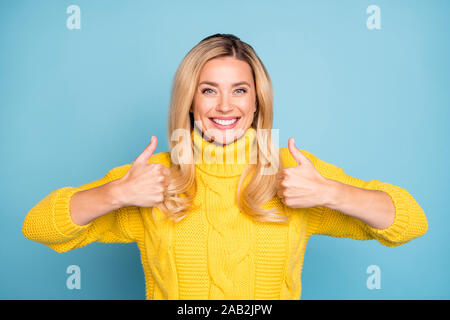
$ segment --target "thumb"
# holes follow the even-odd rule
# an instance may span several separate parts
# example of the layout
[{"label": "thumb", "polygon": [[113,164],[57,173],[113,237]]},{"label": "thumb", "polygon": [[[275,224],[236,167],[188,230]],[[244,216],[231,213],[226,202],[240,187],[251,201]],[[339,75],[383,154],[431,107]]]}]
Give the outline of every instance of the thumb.
[{"label": "thumb", "polygon": [[294,158],[296,161],[298,165],[304,164],[308,162],[308,160],[295,145],[295,141],[294,138],[290,138],[288,141],[288,147],[291,154]]},{"label": "thumb", "polygon": [[147,164],[149,160],[156,148],[157,144],[157,138],[156,136],[152,136],[149,144],[144,150],[136,159],[134,162],[134,163],[143,164]]}]

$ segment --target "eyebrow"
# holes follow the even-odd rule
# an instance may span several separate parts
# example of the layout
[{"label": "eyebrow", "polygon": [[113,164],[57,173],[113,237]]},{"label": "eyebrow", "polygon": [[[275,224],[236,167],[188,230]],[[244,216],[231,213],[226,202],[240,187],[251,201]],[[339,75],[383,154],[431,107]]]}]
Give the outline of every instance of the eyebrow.
[{"label": "eyebrow", "polygon": [[[217,83],[209,81],[203,81],[199,83],[199,87],[202,84],[210,85],[212,86],[219,87],[219,85]],[[245,81],[240,81],[242,82],[239,82],[232,84],[233,87],[242,85],[246,85],[250,87],[251,87],[249,83]]]}]

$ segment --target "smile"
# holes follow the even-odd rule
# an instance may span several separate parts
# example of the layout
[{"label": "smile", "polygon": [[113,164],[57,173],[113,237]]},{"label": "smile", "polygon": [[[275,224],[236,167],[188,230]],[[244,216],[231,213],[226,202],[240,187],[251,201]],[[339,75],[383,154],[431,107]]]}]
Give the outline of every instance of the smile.
[{"label": "smile", "polygon": [[235,118],[227,120],[226,119],[214,118],[210,118],[212,121],[218,124],[223,125],[231,125],[233,124],[239,120],[239,118]]},{"label": "smile", "polygon": [[214,118],[209,118],[212,123],[214,126],[215,127],[222,130],[230,129],[234,128],[240,119],[240,117],[212,117]]}]

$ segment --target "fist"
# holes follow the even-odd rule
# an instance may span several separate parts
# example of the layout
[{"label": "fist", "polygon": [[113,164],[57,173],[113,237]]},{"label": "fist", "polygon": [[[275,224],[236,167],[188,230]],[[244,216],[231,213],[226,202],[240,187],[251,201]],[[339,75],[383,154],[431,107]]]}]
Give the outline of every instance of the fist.
[{"label": "fist", "polygon": [[154,163],[149,164],[148,162],[156,148],[157,144],[157,138],[153,135],[150,143],[135,160],[129,170],[120,180],[119,184],[121,203],[125,206],[152,207],[163,201],[165,196],[166,191],[170,181],[170,170],[162,164]]},{"label": "fist", "polygon": [[298,164],[294,167],[284,168],[279,171],[277,175],[277,195],[286,206],[294,208],[307,208],[324,205],[326,200],[326,193],[328,180],[321,175],[315,168],[311,161],[296,148],[294,139],[290,138],[288,142],[288,147],[291,154]]}]

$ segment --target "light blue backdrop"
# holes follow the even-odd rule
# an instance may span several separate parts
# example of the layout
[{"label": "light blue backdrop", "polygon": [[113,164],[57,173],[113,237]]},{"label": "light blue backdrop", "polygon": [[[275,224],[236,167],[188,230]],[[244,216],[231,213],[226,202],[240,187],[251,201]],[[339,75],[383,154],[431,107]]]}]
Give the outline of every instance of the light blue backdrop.
[{"label": "light blue backdrop", "polygon": [[[172,76],[185,54],[204,37],[218,32],[234,34],[253,46],[270,73],[274,85],[275,127],[280,129],[280,145],[286,148],[288,137],[295,137],[297,147],[310,151],[323,160],[343,168],[347,174],[366,180],[376,179],[403,187],[413,195],[428,215],[429,230],[426,235],[400,247],[388,248],[377,242],[314,236],[307,246],[302,276],[302,299],[449,299],[450,265],[449,242],[449,103],[449,1],[383,1],[379,0],[303,1],[111,1],[102,0],[2,1],[0,5],[0,144],[1,148],[0,299],[145,299],[144,276],[136,244],[94,244],[61,255],[22,236],[21,229],[26,213],[52,190],[66,186],[76,186],[98,179],[113,167],[132,162],[148,143],[152,134],[160,138],[156,152],[167,151],[166,121]],[[81,29],[68,30],[66,8],[73,3],[81,8]],[[368,5],[377,5],[381,10],[381,30],[369,30],[366,25]],[[68,265],[81,266],[81,290],[67,290]],[[381,267],[381,289],[369,290],[366,285],[368,265]]]}]

